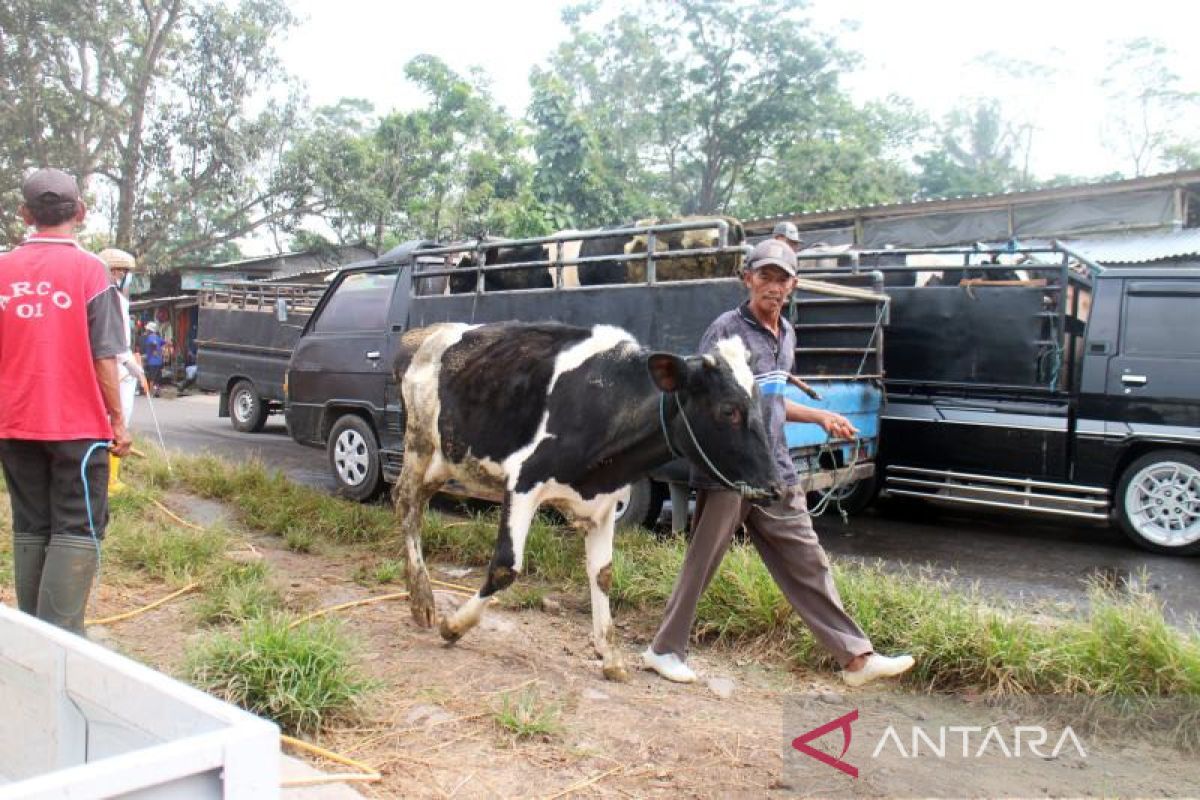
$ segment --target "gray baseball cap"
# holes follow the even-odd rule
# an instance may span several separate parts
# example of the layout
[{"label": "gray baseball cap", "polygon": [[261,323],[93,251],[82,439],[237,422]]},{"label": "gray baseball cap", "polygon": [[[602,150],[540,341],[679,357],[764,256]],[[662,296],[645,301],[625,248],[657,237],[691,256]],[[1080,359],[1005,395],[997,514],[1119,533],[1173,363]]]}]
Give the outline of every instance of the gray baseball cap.
[{"label": "gray baseball cap", "polygon": [[770,265],[778,267],[793,277],[797,276],[797,257],[790,247],[775,239],[766,239],[755,246],[748,258],[746,264],[746,270],[753,270]]},{"label": "gray baseball cap", "polygon": [[46,205],[80,200],[80,194],[78,185],[74,177],[60,170],[52,168],[44,168],[35,171],[27,177],[22,186],[22,194],[27,205]]},{"label": "gray baseball cap", "polygon": [[772,236],[783,236],[790,241],[796,243],[803,243],[803,242],[794,223],[785,221],[777,223],[773,228]]}]

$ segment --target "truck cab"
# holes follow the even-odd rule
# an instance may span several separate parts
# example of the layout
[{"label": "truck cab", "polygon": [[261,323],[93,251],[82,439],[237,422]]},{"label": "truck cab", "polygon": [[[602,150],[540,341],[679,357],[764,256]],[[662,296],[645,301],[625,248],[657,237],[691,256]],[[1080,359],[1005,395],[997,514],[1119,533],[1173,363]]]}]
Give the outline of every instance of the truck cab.
[{"label": "truck cab", "polygon": [[1157,552],[1185,555],[1200,552],[1200,336],[1196,336],[1195,316],[1200,307],[1200,269],[1193,266],[1100,267],[1054,247],[982,255],[990,264],[974,264],[978,251],[962,251],[963,269],[938,271],[952,280],[930,281],[928,253],[910,252],[906,269],[923,276],[910,287],[889,287],[893,303],[886,368],[887,403],[882,415],[879,468],[885,493],[979,507],[1001,507],[1055,516],[1116,522],[1135,544]]}]

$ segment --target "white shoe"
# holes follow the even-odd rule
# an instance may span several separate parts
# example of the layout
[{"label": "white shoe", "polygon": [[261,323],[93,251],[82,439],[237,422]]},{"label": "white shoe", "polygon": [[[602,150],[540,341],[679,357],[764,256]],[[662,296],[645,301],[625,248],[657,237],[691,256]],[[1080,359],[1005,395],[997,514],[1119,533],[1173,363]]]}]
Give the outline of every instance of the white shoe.
[{"label": "white shoe", "polygon": [[690,668],[675,653],[661,654],[656,654],[650,646],[642,654],[643,665],[645,669],[653,670],[665,679],[679,683],[694,683],[697,679],[696,673]]},{"label": "white shoe", "polygon": [[911,669],[916,662],[911,655],[903,655],[891,657],[872,652],[867,658],[862,667],[856,671],[842,671],[841,675],[843,682],[852,687],[859,687],[878,679],[896,677]]}]

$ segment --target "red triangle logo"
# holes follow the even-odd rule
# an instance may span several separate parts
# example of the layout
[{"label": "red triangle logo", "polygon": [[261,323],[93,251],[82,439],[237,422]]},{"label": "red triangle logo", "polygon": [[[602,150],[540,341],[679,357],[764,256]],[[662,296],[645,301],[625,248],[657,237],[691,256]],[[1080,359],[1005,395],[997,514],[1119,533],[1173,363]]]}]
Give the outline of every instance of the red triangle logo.
[{"label": "red triangle logo", "polygon": [[[859,718],[858,709],[854,710],[830,722],[806,732],[792,741],[792,747],[798,751],[845,773],[853,778],[857,779],[860,771],[854,766],[840,759],[848,752],[852,737],[851,724]],[[813,741],[838,728],[842,730],[844,738],[844,744],[841,754],[836,758],[809,745]]]}]

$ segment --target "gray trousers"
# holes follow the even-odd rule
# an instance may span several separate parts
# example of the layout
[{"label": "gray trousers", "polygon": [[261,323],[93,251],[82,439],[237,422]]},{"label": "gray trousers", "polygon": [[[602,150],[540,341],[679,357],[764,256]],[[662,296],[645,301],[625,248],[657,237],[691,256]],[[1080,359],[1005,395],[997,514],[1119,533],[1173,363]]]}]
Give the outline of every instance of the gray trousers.
[{"label": "gray trousers", "polygon": [[783,498],[766,509],[771,514],[789,519],[774,519],[729,490],[698,490],[691,538],[685,560],[651,648],[658,654],[674,653],[684,658],[700,597],[713,578],[739,526],[744,523],[752,541],[782,593],[816,638],[844,668],[856,656],[872,652],[873,648],[867,636],[844,609],[831,575],[828,557],[819,542],[807,512],[805,494],[797,487],[790,487]]}]

